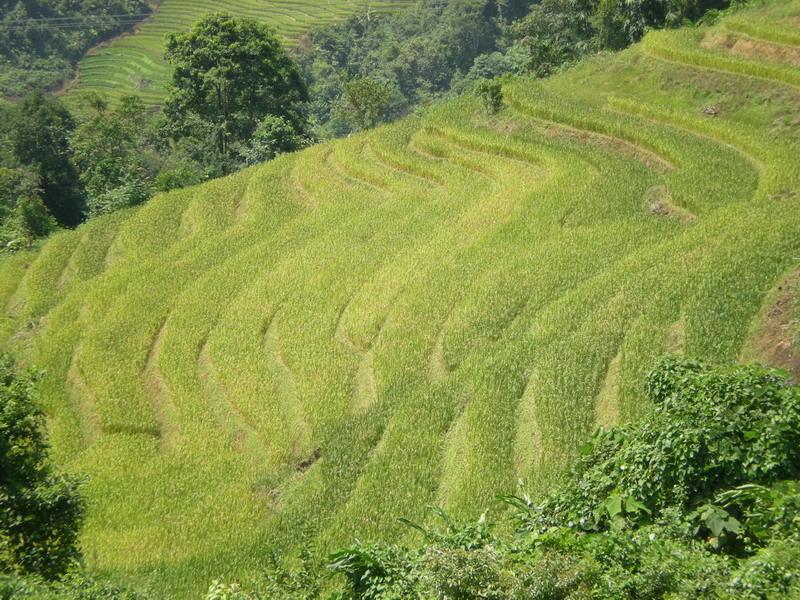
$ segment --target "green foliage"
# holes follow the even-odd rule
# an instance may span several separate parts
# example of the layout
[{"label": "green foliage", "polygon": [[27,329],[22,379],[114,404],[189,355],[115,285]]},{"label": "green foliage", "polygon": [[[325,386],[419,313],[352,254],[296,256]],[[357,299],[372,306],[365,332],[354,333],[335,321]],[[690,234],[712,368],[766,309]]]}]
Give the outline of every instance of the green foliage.
[{"label": "green foliage", "polygon": [[198,184],[208,179],[211,174],[189,156],[187,152],[180,146],[170,153],[164,158],[161,170],[154,180],[153,185],[157,191],[163,192]]},{"label": "green foliage", "polygon": [[311,143],[308,138],[297,131],[290,121],[283,117],[276,115],[267,115],[258,124],[247,145],[240,153],[246,164],[251,165],[271,160],[282,154],[299,150]]},{"label": "green foliage", "polygon": [[302,547],[299,553],[297,564],[293,569],[287,569],[282,565],[278,556],[274,554],[269,555],[269,562],[259,586],[262,598],[280,598],[284,600],[309,600],[323,596],[322,591],[326,583],[325,576],[317,557],[312,554],[308,548]]},{"label": "green foliage", "polygon": [[800,482],[791,480],[789,481],[780,481],[769,487],[751,483],[742,485],[720,493],[715,498],[715,504],[737,515],[740,522],[746,523],[746,530],[740,533],[745,545],[745,550],[752,552],[757,548],[766,544],[768,540],[794,538],[800,533]]},{"label": "green foliage", "polygon": [[46,236],[56,228],[56,222],[46,209],[41,196],[39,178],[35,173],[21,168],[15,169],[0,167],[0,242],[6,249],[13,250],[23,247],[30,247],[35,239]]},{"label": "green foliage", "polygon": [[538,76],[547,76],[589,54],[600,49],[618,50],[638,41],[651,29],[678,25],[686,21],[700,19],[707,11],[717,12],[731,3],[727,0],[600,0],[596,1],[580,0],[544,0],[533,7],[529,15],[513,24],[513,35],[517,45],[528,50],[528,69]]},{"label": "green foliage", "polygon": [[63,225],[74,226],[83,221],[85,201],[78,177],[69,152],[69,138],[75,127],[74,119],[61,102],[40,92],[35,92],[27,97],[22,104],[11,134],[15,157],[19,163],[36,172],[40,179],[43,201],[49,212]]},{"label": "green foliage", "polygon": [[622,2],[618,0],[601,0],[597,5],[595,18],[599,44],[604,48],[619,49],[624,47],[641,39],[648,28],[662,25],[667,21],[668,4],[662,0],[648,0],[632,2]]},{"label": "green foliage", "polygon": [[500,81],[496,80],[488,80],[484,79],[477,82],[475,89],[476,93],[481,100],[487,113],[490,114],[496,114],[502,109],[504,104],[503,100],[502,85]]},{"label": "green foliage", "polygon": [[32,575],[0,574],[0,600],[147,600],[150,596],[108,583],[94,579],[80,571],[71,571],[57,581],[48,581],[38,576]]},{"label": "green foliage", "polygon": [[753,557],[741,562],[740,566],[732,574],[728,582],[724,585],[720,595],[727,600],[753,600],[785,598],[795,600],[800,597],[800,547],[797,537],[789,540],[779,540],[759,550]]},{"label": "green foliage", "polygon": [[[176,139],[192,137],[205,141],[217,150],[223,173],[233,171],[236,147],[247,143],[262,120],[269,115],[279,116],[289,123],[299,136],[304,130],[303,104],[307,99],[307,90],[295,65],[270,27],[250,19],[237,19],[221,12],[203,17],[189,32],[171,35],[167,43],[166,56],[174,71],[170,96],[165,106],[168,132]],[[200,163],[206,157],[198,156]]]},{"label": "green foliage", "polygon": [[35,374],[18,373],[13,359],[7,354],[0,359],[0,468],[0,570],[39,575],[52,580],[62,574],[79,558],[77,535],[84,513],[84,503],[78,494],[76,480],[54,473],[47,460],[48,447],[42,432],[42,416],[32,403]]},{"label": "green foliage", "polygon": [[[526,73],[530,59],[527,51],[521,44],[511,46],[506,52],[498,51],[482,54],[477,57],[469,71],[465,75],[463,81],[479,81],[485,79],[492,80],[508,74],[519,75]],[[460,82],[456,79],[453,85],[458,92]]]},{"label": "green foliage", "polygon": [[150,10],[146,0],[108,0],[101,2],[89,0],[5,0],[0,3],[0,96],[22,97],[34,90],[52,87],[71,76],[75,63],[90,46],[127,28],[132,21],[131,16],[138,16]]},{"label": "green foliage", "polygon": [[393,99],[393,95],[388,85],[365,75],[346,82],[342,86],[342,96],[337,110],[339,117],[345,121],[353,131],[369,129],[385,119],[390,109]]},{"label": "green foliage", "polygon": [[185,32],[210,12],[221,8],[237,17],[248,17],[270,24],[287,46],[296,47],[304,44],[306,35],[312,27],[342,21],[357,11],[368,9],[373,16],[413,5],[414,0],[332,0],[305,2],[290,0],[227,0],[224,4],[187,0],[171,0],[159,4],[158,10],[138,25],[135,32],[105,44],[102,51],[89,53],[82,58],[78,66],[79,76],[67,93],[70,100],[87,92],[102,92],[115,100],[124,95],[140,94],[149,108],[164,104],[172,71],[163,58],[167,34]]},{"label": "green foliage", "polygon": [[512,600],[518,598],[554,600],[574,599],[617,600],[624,598],[698,598],[724,590],[731,574],[730,559],[706,552],[699,544],[669,537],[663,529],[655,527],[633,532],[613,532],[577,536],[566,530],[552,530],[547,534],[532,538],[527,535],[514,537],[493,533],[484,537],[481,544],[465,548],[441,532],[436,540],[427,540],[423,546],[409,550],[393,546],[359,545],[345,553],[351,562],[343,562],[339,554],[331,567],[345,575],[346,591],[342,597],[360,599],[418,599],[427,598]]},{"label": "green foliage", "polygon": [[159,167],[159,160],[150,140],[150,123],[149,116],[141,99],[135,96],[125,96],[112,110],[105,100],[97,95],[87,99],[88,112],[70,138],[71,155],[87,194],[89,216],[95,216],[141,203],[149,197],[151,192],[151,183]]},{"label": "green foliage", "polygon": [[595,17],[598,39],[602,48],[618,49],[640,40],[649,29],[682,24],[685,20],[698,20],[708,11],[717,11],[726,7],[731,3],[727,0],[639,0],[633,1],[601,0],[597,5]]},{"label": "green foliage", "polygon": [[730,536],[739,533],[739,523],[723,509],[712,504],[718,491],[746,484],[770,485],[780,480],[797,478],[800,470],[800,395],[783,374],[758,367],[706,369],[700,363],[667,358],[648,377],[647,394],[655,407],[653,415],[632,427],[598,432],[575,469],[572,481],[530,512],[526,527],[541,531],[553,526],[567,526],[589,531],[652,521],[677,512],[685,515],[697,510],[696,517],[716,540],[724,531]]},{"label": "green foliage", "polygon": [[470,70],[476,57],[499,50],[505,24],[522,15],[531,2],[483,0],[455,1],[419,0],[412,9],[380,17],[369,11],[352,17],[343,23],[314,29],[308,37],[308,45],[301,48],[299,59],[310,88],[311,102],[310,111],[321,137],[330,137],[370,127],[405,114],[414,106],[438,98]]},{"label": "green foliage", "polygon": [[531,14],[513,24],[513,34],[516,41],[528,51],[528,69],[539,77],[550,75],[564,65],[568,65],[595,49],[595,31],[592,24],[593,4],[588,0],[544,0],[532,7]]},{"label": "green foliage", "polygon": [[[642,392],[647,371],[668,348],[723,363],[739,356],[770,289],[796,268],[800,242],[797,203],[798,100],[779,79],[738,75],[743,65],[775,66],[700,42],[729,24],[727,16],[713,30],[663,31],[621,54],[602,54],[550,79],[519,78],[503,81],[504,111],[486,116],[478,98],[468,94],[409,119],[298,152],[201,186],[158,195],[142,206],[93,219],[76,230],[57,233],[36,253],[22,253],[0,264],[0,291],[10,318],[2,320],[6,343],[23,345],[46,371],[42,389],[58,459],[90,476],[85,491],[90,508],[82,538],[88,564],[131,581],[150,581],[161,597],[200,598],[215,577],[247,584],[269,565],[268,549],[291,565],[302,546],[317,559],[356,540],[414,546],[420,533],[397,522],[398,515],[429,528],[423,506],[438,503],[458,519],[474,520],[487,506],[496,520],[495,494],[512,492],[520,478],[536,501],[563,478],[596,425],[642,421],[653,407]],[[665,542],[642,564],[640,578],[658,577],[658,564],[675,564],[668,581],[725,581],[725,576],[689,577],[703,556],[722,568],[747,552],[743,538],[719,551],[697,538],[679,563],[665,562],[701,523],[676,514]],[[563,563],[562,591],[576,579],[593,588],[596,562],[550,547],[552,570]],[[619,540],[620,558],[634,565],[654,530],[625,528],[601,533]],[[783,39],[793,31],[779,16],[750,8],[743,17]],[[606,506],[632,524],[658,517],[638,516],[636,496],[620,495]],[[501,585],[520,569],[502,552],[497,576],[467,569]],[[467,561],[459,552],[438,562],[446,574]],[[549,582],[537,559],[528,560],[536,586]],[[722,505],[715,494],[706,504],[718,505],[749,529],[737,507]],[[595,535],[566,530],[563,544]],[[775,0],[783,11],[797,10],[797,1]],[[701,112],[712,102],[720,107],[719,119]],[[674,59],[659,53],[663,47],[681,51]],[[429,587],[452,577],[431,576]],[[655,196],[665,210],[650,209]]]},{"label": "green foliage", "polygon": [[[782,482],[771,488],[749,483],[717,496],[729,507],[736,506],[741,523],[720,506],[700,503],[711,494],[741,480],[770,481],[783,475],[796,476],[798,446],[792,437],[800,430],[795,404],[800,390],[776,372],[754,367],[707,369],[695,361],[664,360],[648,379],[648,393],[657,406],[654,415],[640,423],[617,431],[611,442],[605,433],[593,440],[586,456],[571,475],[569,482],[536,507],[518,498],[508,498],[520,527],[514,539],[492,533],[483,516],[476,524],[460,524],[438,510],[448,526],[442,531],[420,529],[426,537],[422,547],[410,550],[389,546],[359,544],[334,556],[330,568],[345,575],[347,597],[377,600],[393,598],[592,598],[597,599],[731,597],[760,598],[790,596],[800,591],[798,481]],[[725,548],[716,542],[727,535],[732,541],[750,531],[750,554],[758,541],[765,549],[739,560],[708,550]],[[713,537],[713,547],[691,537],[707,530]],[[587,498],[589,491],[608,498],[599,504]],[[684,524],[699,520],[702,525],[691,534]],[[647,500],[653,511],[634,499],[635,494]]]},{"label": "green foliage", "polygon": [[411,598],[413,591],[413,559],[402,550],[393,546],[383,546],[376,544],[357,544],[346,550],[332,555],[329,567],[332,571],[343,575],[353,597],[366,600],[376,600],[380,598]]},{"label": "green foliage", "polygon": [[256,597],[252,594],[245,591],[237,584],[227,584],[219,580],[215,580],[211,585],[203,600],[250,600]]}]

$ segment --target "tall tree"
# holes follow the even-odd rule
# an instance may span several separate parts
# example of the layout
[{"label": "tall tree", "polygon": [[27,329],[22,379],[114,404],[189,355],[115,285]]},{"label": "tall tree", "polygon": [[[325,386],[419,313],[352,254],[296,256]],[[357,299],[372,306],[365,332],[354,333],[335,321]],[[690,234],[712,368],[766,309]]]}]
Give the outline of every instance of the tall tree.
[{"label": "tall tree", "polygon": [[234,159],[253,134],[259,122],[269,115],[282,117],[300,134],[306,129],[302,105],[309,99],[306,87],[297,68],[270,27],[251,19],[240,19],[221,13],[215,13],[204,18],[188,32],[170,36],[167,43],[166,59],[175,67],[170,94],[165,109],[170,134],[177,139],[188,137],[207,140],[219,157],[222,172],[230,172],[235,166]]},{"label": "tall tree", "polygon": [[75,127],[75,123],[70,113],[59,100],[38,91],[29,95],[21,105],[19,115],[12,131],[14,154],[21,164],[30,167],[40,175],[42,194],[45,205],[58,222],[69,227],[78,225],[84,219],[85,199],[76,170],[71,161],[69,145],[69,138]]}]

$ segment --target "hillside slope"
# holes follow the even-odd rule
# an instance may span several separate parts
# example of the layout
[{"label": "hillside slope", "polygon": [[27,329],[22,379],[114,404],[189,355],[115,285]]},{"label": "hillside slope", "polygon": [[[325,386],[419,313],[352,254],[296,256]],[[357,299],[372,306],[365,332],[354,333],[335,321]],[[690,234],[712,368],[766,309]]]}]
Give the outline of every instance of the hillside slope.
[{"label": "hillside slope", "polygon": [[0,265],[0,295],[8,308],[3,337],[47,372],[41,386],[58,461],[85,476],[90,509],[83,541],[90,568],[130,577],[178,598],[197,594],[213,576],[236,578],[255,572],[267,561],[267,548],[289,556],[304,544],[321,554],[353,540],[411,535],[395,518],[423,519],[425,504],[437,503],[458,514],[476,515],[523,479],[534,492],[552,484],[575,458],[578,443],[597,425],[635,419],[650,410],[641,393],[643,376],[667,350],[725,362],[752,351],[774,293],[800,267],[800,0],[790,0],[742,12],[709,29],[654,33],[628,52],[600,56],[545,82],[521,79],[503,87],[508,108],[491,118],[469,97],[439,106],[429,114],[301,152],[205,185],[159,196],[139,209],[107,216],[52,238],[36,256],[18,256]]},{"label": "hillside slope", "polygon": [[367,8],[379,12],[395,10],[409,4],[412,0],[306,0],[299,2],[291,0],[202,0],[198,1],[178,0],[161,0],[153,15],[138,27],[135,33],[118,38],[94,50],[79,62],[77,82],[69,90],[70,94],[92,91],[115,97],[127,94],[137,94],[148,104],[157,104],[163,101],[171,70],[163,60],[166,35],[187,29],[208,12],[224,11],[239,17],[248,17],[267,22],[276,29],[286,43],[292,44],[313,26],[328,23]]}]

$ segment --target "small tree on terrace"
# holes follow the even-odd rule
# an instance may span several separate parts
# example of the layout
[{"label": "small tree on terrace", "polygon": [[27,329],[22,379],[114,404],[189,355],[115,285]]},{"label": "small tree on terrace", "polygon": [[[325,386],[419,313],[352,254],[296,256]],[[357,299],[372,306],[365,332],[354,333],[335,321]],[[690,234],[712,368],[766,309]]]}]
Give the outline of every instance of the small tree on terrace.
[{"label": "small tree on terrace", "polygon": [[360,77],[343,83],[343,91],[338,110],[345,119],[350,122],[354,129],[363,130],[376,126],[389,110],[392,98],[391,90],[387,84],[368,77]]},{"label": "small tree on terrace", "polygon": [[222,13],[215,13],[205,17],[188,32],[169,36],[165,58],[175,67],[170,95],[165,110],[169,132],[176,139],[188,137],[206,141],[204,152],[217,155],[222,173],[235,169],[234,158],[250,139],[260,121],[269,114],[283,118],[301,135],[306,129],[302,106],[308,99],[306,87],[297,68],[270,27],[249,19],[238,19]]}]

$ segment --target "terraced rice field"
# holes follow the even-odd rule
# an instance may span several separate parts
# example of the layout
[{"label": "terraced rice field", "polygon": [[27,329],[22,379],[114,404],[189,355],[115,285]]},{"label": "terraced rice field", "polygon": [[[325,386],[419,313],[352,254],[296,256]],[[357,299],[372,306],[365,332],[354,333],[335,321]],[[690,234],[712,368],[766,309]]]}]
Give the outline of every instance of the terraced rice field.
[{"label": "terraced rice field", "polygon": [[599,56],[549,81],[520,79],[503,87],[508,108],[489,118],[474,99],[464,98],[436,107],[429,114],[294,154],[205,185],[159,196],[140,209],[107,216],[53,238],[39,253],[2,262],[0,293],[7,308],[6,341],[47,372],[42,389],[58,462],[88,477],[89,518],[83,538],[89,567],[147,583],[173,597],[193,597],[214,577],[239,578],[258,572],[271,549],[288,561],[303,546],[319,555],[359,539],[401,539],[415,534],[395,518],[424,519],[424,505],[436,503],[459,515],[478,515],[521,481],[536,494],[557,480],[576,456],[578,444],[596,427],[638,418],[650,409],[641,392],[644,375],[665,351],[725,362],[756,354],[781,282],[796,281],[800,257],[800,69],[791,58],[799,49],[800,1],[791,0],[737,14],[716,27],[657,33],[622,54]]},{"label": "terraced rice field", "polygon": [[166,38],[168,34],[185,30],[207,13],[218,11],[224,11],[237,16],[253,18],[271,24],[289,46],[295,44],[299,37],[312,27],[342,19],[357,11],[367,9],[379,12],[395,10],[410,4],[411,0],[268,0],[161,0],[153,15],[141,24],[134,34],[121,37],[92,51],[79,63],[77,82],[69,91],[70,98],[82,92],[95,91],[113,99],[126,94],[138,94],[148,105],[156,105],[163,101],[171,71],[163,59]]}]

